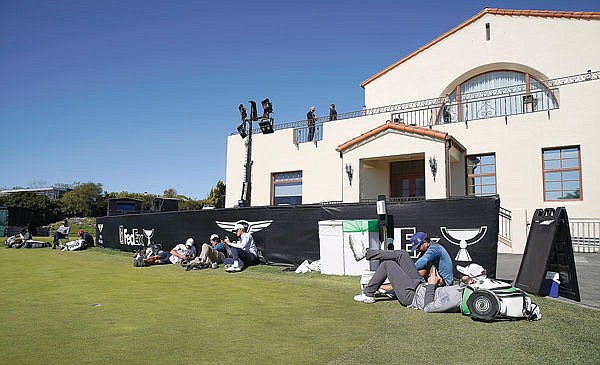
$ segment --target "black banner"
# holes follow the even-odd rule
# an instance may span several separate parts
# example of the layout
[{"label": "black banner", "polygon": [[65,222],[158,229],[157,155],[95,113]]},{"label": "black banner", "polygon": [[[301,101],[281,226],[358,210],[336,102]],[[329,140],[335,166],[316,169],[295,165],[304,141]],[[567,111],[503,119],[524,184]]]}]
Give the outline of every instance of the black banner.
[{"label": "black banner", "polygon": [[[128,251],[134,251],[150,243],[161,243],[164,249],[170,249],[190,237],[194,238],[198,249],[214,233],[234,239],[236,235],[230,230],[237,221],[244,221],[248,224],[257,244],[268,262],[286,264],[298,264],[307,259],[313,261],[320,258],[318,221],[326,220],[378,219],[376,203],[355,204],[349,203],[329,205],[275,206],[219,209],[211,210],[170,212],[114,216],[97,218],[97,241],[100,246]],[[495,277],[498,231],[499,197],[474,197],[395,203],[387,203],[388,237],[393,237],[395,249],[408,249],[410,235],[418,231],[427,232],[430,237],[444,246],[457,265],[465,265],[474,261],[486,268],[490,277]]]}]

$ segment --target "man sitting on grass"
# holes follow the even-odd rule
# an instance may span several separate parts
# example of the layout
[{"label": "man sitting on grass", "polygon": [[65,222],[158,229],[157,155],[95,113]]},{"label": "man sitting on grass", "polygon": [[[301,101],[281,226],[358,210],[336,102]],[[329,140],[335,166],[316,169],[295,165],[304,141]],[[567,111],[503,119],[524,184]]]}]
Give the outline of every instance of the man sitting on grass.
[{"label": "man sitting on grass", "polygon": [[194,245],[194,238],[188,238],[185,244],[179,244],[174,247],[171,251],[161,251],[158,255],[149,257],[143,260],[143,266],[147,266],[161,264],[178,264],[192,260],[196,255],[196,249]]},{"label": "man sitting on grass", "polygon": [[[354,301],[366,303],[375,303],[375,293],[388,277],[393,289],[394,293],[399,303],[404,306],[423,310],[427,312],[459,312],[464,285],[448,286],[438,286],[444,284],[444,280],[438,273],[436,268],[432,265],[427,282],[421,277],[408,253],[404,250],[382,250],[366,249],[366,256],[367,260],[379,260],[380,264],[369,282],[362,292],[354,297]],[[466,276],[460,280],[467,284],[473,280]]]},{"label": "man sitting on grass", "polygon": [[60,245],[61,251],[70,251],[83,250],[89,247],[94,246],[94,240],[92,236],[87,232],[83,230],[78,230],[78,237],[76,240],[68,242],[64,245]]},{"label": "man sitting on grass", "polygon": [[202,246],[201,252],[199,256],[193,260],[189,262],[186,268],[187,271],[194,269],[201,269],[211,267],[214,269],[218,268],[218,265],[223,263],[228,253],[226,248],[217,234],[212,234],[210,237],[210,244],[205,242]]},{"label": "man sitting on grass", "polygon": [[235,225],[233,230],[240,239],[239,241],[231,242],[227,236],[224,241],[225,245],[230,251],[232,258],[232,265],[225,270],[228,272],[238,272],[242,270],[244,266],[256,265],[259,263],[256,244],[255,246],[253,237],[250,233],[246,232],[247,227],[239,223]]}]

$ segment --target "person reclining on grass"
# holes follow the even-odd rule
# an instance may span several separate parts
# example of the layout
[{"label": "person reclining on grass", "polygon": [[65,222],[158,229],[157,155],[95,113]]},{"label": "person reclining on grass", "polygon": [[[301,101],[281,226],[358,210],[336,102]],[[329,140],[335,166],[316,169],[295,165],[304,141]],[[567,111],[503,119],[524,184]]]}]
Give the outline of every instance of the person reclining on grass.
[{"label": "person reclining on grass", "polygon": [[149,257],[143,260],[143,266],[146,266],[162,264],[178,264],[192,260],[196,255],[196,249],[194,245],[194,238],[188,238],[185,244],[179,244],[174,247],[171,251],[161,251],[158,255]]},{"label": "person reclining on grass", "polygon": [[[367,260],[379,260],[380,264],[369,282],[360,294],[354,296],[355,301],[371,304],[375,302],[374,294],[384,282],[388,278],[399,303],[404,306],[423,310],[427,312],[459,312],[464,285],[438,286],[444,283],[444,279],[439,275],[434,265],[431,269],[427,282],[420,276],[408,252],[404,250],[382,250],[366,249],[366,256]],[[474,282],[467,276],[463,276],[461,282],[468,284]]]},{"label": "person reclining on grass", "polygon": [[78,237],[76,240],[68,242],[64,245],[59,245],[62,251],[68,251],[83,250],[89,247],[94,246],[94,240],[92,236],[87,232],[83,230],[78,230]]},{"label": "person reclining on grass", "polygon": [[218,265],[223,263],[228,254],[227,250],[225,246],[221,241],[220,237],[216,234],[212,234],[210,237],[210,243],[203,243],[200,255],[196,258],[188,263],[186,270],[199,269],[209,267],[218,268]]},{"label": "person reclining on grass", "polygon": [[16,248],[20,248],[25,246],[25,242],[32,239],[31,235],[26,228],[22,228],[24,229],[21,229],[19,234],[10,237],[5,241],[5,245],[7,249],[12,247]]},{"label": "person reclining on grass", "polygon": [[232,265],[225,270],[228,272],[238,272],[242,270],[244,266],[250,266],[259,264],[257,249],[253,237],[250,233],[246,232],[247,227],[239,223],[234,226],[233,231],[240,239],[239,241],[231,242],[227,236],[224,241],[225,245],[230,251],[231,255]]}]

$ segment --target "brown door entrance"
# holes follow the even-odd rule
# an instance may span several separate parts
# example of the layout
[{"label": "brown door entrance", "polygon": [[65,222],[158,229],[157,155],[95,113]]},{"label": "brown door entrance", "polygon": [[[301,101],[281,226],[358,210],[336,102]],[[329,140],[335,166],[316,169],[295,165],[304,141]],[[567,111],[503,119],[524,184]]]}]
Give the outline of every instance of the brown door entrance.
[{"label": "brown door entrance", "polygon": [[409,161],[390,162],[390,193],[392,198],[411,198],[424,199],[425,197],[424,160],[413,160]]}]

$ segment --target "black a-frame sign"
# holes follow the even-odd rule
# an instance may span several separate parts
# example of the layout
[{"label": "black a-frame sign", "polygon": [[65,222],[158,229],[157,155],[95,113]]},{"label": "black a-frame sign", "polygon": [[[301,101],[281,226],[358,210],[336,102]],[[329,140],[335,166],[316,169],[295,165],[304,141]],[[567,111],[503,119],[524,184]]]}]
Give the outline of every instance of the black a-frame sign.
[{"label": "black a-frame sign", "polygon": [[537,209],[533,216],[524,253],[515,282],[515,286],[535,295],[541,295],[543,282],[547,271],[558,272],[560,277],[559,296],[580,302],[580,296],[567,213],[564,207]]}]

